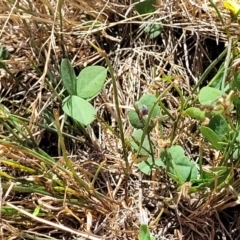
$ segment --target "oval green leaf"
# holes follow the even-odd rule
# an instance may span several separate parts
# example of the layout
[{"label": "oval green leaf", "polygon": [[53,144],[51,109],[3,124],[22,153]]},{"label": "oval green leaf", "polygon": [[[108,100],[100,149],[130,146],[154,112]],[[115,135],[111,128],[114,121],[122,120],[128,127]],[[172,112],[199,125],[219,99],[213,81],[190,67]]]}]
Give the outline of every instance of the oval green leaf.
[{"label": "oval green leaf", "polygon": [[223,92],[221,90],[210,87],[204,87],[200,90],[199,97],[199,102],[203,105],[210,105],[215,101],[222,96]]},{"label": "oval green leaf", "polygon": [[224,136],[226,136],[229,132],[230,131],[229,126],[227,122],[223,116],[221,115],[215,115],[210,121],[208,127],[212,129],[216,134],[220,140],[223,140]]},{"label": "oval green leaf", "polygon": [[171,147],[166,151],[170,154],[171,158],[166,162],[166,166],[168,174],[177,182],[180,184],[190,181],[197,178],[197,174],[198,174],[197,168],[194,162],[190,160],[187,156],[185,156],[183,148],[180,146],[176,145]]},{"label": "oval green leaf", "polygon": [[219,143],[221,142],[221,140],[217,135],[211,128],[203,126],[202,127],[201,125],[200,130],[202,134],[212,145],[216,150],[221,150],[223,148],[223,144]]},{"label": "oval green leaf", "polygon": [[63,82],[64,86],[67,90],[70,95],[75,95],[76,93],[76,76],[73,68],[69,60],[67,59],[62,59],[61,66],[61,75]]},{"label": "oval green leaf", "polygon": [[96,111],[94,107],[87,101],[77,96],[73,95],[66,98],[63,102],[63,110],[66,114],[79,122],[84,125],[88,125],[94,121],[95,119]]},{"label": "oval green leaf", "polygon": [[107,69],[101,66],[88,66],[82,70],[77,78],[77,95],[82,98],[87,99],[97,95],[101,90],[103,86],[107,76]]},{"label": "oval green leaf", "polygon": [[131,124],[134,128],[140,129],[144,128],[144,126],[140,119],[139,118],[138,114],[135,112],[137,111],[131,110],[128,112],[128,116]]}]

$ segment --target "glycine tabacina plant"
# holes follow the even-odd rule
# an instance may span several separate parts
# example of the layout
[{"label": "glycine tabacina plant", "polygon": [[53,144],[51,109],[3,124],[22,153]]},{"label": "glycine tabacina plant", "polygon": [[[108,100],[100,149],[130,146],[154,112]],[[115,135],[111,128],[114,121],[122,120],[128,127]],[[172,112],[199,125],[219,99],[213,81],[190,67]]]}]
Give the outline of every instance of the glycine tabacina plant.
[{"label": "glycine tabacina plant", "polygon": [[[212,189],[216,187],[216,180],[217,182],[217,189],[220,189],[231,180],[231,168],[227,166],[218,166],[209,168],[208,171],[203,170],[201,161],[198,165],[195,163],[185,155],[182,147],[178,145],[174,145],[162,150],[159,158],[155,158],[156,143],[149,137],[149,133],[153,130],[156,121],[161,118],[161,110],[158,104],[158,100],[153,94],[144,94],[135,105],[135,110],[130,110],[128,115],[130,122],[135,129],[130,140],[131,145],[138,155],[145,156],[148,160],[138,163],[139,170],[146,174],[150,174],[153,168],[161,167],[165,169],[168,175],[180,186],[187,182],[191,182],[192,187],[190,188],[189,192],[193,192],[208,188]],[[225,133],[229,131],[229,126],[223,116],[218,113],[226,110],[218,105],[215,108],[215,115],[212,117],[209,125],[200,127],[200,131],[205,138],[212,144],[215,149],[221,150],[226,142]],[[211,102],[220,96],[222,96],[222,92],[209,88],[205,88],[200,91],[199,100],[202,104]],[[200,109],[194,108],[190,108],[185,111],[188,115],[202,120],[205,118],[206,112]],[[208,96],[206,101],[205,96]]]},{"label": "glycine tabacina plant", "polygon": [[73,67],[68,59],[63,59],[61,63],[61,74],[64,86],[69,94],[63,101],[62,107],[64,112],[69,116],[76,120],[81,124],[85,126],[93,122],[97,113],[95,108],[89,103],[89,100],[96,96],[101,90],[103,86],[107,76],[107,69],[101,66],[89,66],[83,69],[78,76],[76,76]]},{"label": "glycine tabacina plant", "polygon": [[187,182],[197,178],[197,167],[189,158],[184,155],[184,151],[182,147],[177,145],[169,147],[168,149],[163,149],[160,158],[155,158],[155,144],[150,137],[149,133],[151,132],[154,127],[155,123],[154,122],[161,118],[161,112],[160,108],[158,104],[158,99],[152,94],[144,94],[135,105],[135,110],[130,110],[128,115],[130,122],[136,129],[133,133],[131,138],[130,143],[133,148],[139,155],[147,157],[147,160],[139,163],[138,167],[142,172],[146,174],[150,174],[153,168],[161,167],[165,168],[167,172],[175,181],[181,185]]}]

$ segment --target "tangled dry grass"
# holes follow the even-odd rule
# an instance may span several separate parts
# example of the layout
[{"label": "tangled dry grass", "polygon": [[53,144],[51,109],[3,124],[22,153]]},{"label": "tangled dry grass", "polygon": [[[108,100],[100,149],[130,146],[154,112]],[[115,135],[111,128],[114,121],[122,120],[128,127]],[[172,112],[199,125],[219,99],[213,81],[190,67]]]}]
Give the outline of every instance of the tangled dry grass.
[{"label": "tangled dry grass", "polygon": [[[100,117],[92,127],[84,130],[72,127],[63,128],[69,158],[79,176],[89,183],[89,192],[78,186],[68,170],[61,169],[62,159],[57,134],[50,127],[54,124],[52,109],[61,103],[62,86],[59,67],[62,57],[69,57],[78,73],[84,66],[96,64],[105,65],[103,57],[91,47],[91,43],[106,51],[112,62],[118,84],[118,91],[125,138],[129,138],[133,130],[128,121],[127,112],[144,93],[150,92],[158,94],[164,91],[168,85],[166,81],[159,81],[160,78],[170,78],[184,92],[191,97],[191,91],[210,63],[218,57],[228,42],[229,37],[237,38],[239,25],[231,22],[231,16],[222,6],[222,1],[214,2],[221,13],[222,21],[210,1],[185,0],[175,1],[157,1],[156,12],[141,17],[136,14],[133,2],[129,0],[95,1],[80,0],[54,1],[0,0],[0,33],[1,45],[6,46],[11,55],[10,59],[4,61],[11,74],[2,69],[0,73],[1,102],[13,115],[22,117],[32,136],[23,140],[19,135],[22,145],[15,143],[14,134],[6,129],[6,125],[1,126],[0,164],[1,168],[1,188],[0,197],[2,206],[0,234],[3,239],[136,239],[138,235],[140,211],[147,211],[151,230],[158,239],[239,239],[239,213],[237,198],[229,189],[224,189],[220,192],[188,195],[186,189],[179,190],[163,172],[157,171],[151,178],[141,175],[133,163],[134,156],[129,150],[128,155],[131,166],[127,189],[124,177],[121,143],[112,130],[117,128],[117,120],[111,79],[108,80],[102,92],[94,101]],[[174,141],[180,143],[191,157],[198,153],[198,140],[193,137],[191,131],[195,123],[184,121],[178,128]],[[160,21],[164,29],[157,39],[149,39],[144,32],[144,24]],[[156,131],[151,134],[157,139],[160,149],[171,136],[174,122],[165,122],[162,136]],[[164,97],[165,105],[176,115],[180,103],[172,88]],[[31,151],[35,147],[32,140],[49,155],[56,159],[56,163],[44,162],[49,156],[41,156]],[[33,190],[35,185],[23,187],[25,182],[30,180],[42,186],[37,192]],[[67,188],[55,187],[55,178],[61,179]],[[50,164],[51,168],[44,173],[37,170],[45,164]],[[40,215],[35,214],[37,206],[41,206],[42,211]],[[8,163],[6,159],[10,159],[23,167]],[[238,180],[233,187],[240,191]],[[63,126],[64,118],[60,115],[59,120]],[[51,172],[52,180],[45,176]],[[7,138],[12,144],[3,143]],[[8,118],[1,113],[1,118]],[[16,127],[12,118],[12,126]],[[210,154],[207,149],[205,155]]]}]

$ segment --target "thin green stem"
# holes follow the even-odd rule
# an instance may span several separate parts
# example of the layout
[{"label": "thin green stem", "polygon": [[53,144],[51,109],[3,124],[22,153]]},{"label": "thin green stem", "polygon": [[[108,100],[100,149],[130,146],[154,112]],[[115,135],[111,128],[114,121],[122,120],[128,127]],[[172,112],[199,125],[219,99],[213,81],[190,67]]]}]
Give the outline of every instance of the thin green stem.
[{"label": "thin green stem", "polygon": [[167,114],[169,118],[172,118],[170,119],[174,121],[175,119],[169,111],[164,105],[160,99],[158,101],[159,105],[165,114]]},{"label": "thin green stem", "polygon": [[114,96],[115,104],[117,115],[117,120],[119,128],[120,137],[122,145],[123,151],[124,160],[126,165],[125,173],[128,177],[129,168],[129,164],[128,159],[127,149],[124,136],[122,120],[121,119],[120,107],[119,106],[118,93],[116,79],[114,73],[113,67],[108,56],[107,56],[106,52],[102,51],[102,53],[104,56],[109,69],[109,73],[110,73],[113,85]]},{"label": "thin green stem", "polygon": [[217,7],[212,0],[209,0],[210,3],[217,13],[222,24],[224,27],[225,24],[220,12]]},{"label": "thin green stem", "polygon": [[75,171],[71,162],[68,158],[65,145],[63,136],[61,130],[59,119],[59,114],[57,109],[54,109],[53,112],[55,120],[55,123],[57,130],[58,135],[61,148],[63,157],[67,166],[71,171],[74,176],[82,187],[87,191],[89,191],[89,187],[87,183],[86,183],[79,177]]},{"label": "thin green stem", "polygon": [[232,38],[229,38],[227,50],[227,54],[226,59],[224,65],[224,71],[221,87],[221,91],[224,92],[226,80],[227,75],[228,71],[228,69],[230,62],[231,58],[232,46]]},{"label": "thin green stem", "polygon": [[202,170],[203,162],[203,150],[202,145],[201,143],[199,150],[199,166],[200,172],[199,170],[200,174],[200,178],[202,176],[203,168]]},{"label": "thin green stem", "polygon": [[147,134],[147,135],[150,148],[151,158],[152,156],[152,161],[153,165],[155,165],[155,161],[153,149],[151,140],[149,131]]}]

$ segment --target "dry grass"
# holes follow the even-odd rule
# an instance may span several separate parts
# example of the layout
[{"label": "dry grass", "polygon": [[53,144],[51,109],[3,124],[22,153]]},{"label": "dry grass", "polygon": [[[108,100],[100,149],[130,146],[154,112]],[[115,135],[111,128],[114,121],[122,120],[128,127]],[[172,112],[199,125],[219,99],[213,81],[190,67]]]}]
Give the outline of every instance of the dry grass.
[{"label": "dry grass", "polygon": [[[159,81],[159,78],[169,78],[183,92],[192,98],[192,90],[207,67],[223,50],[230,35],[234,38],[239,25],[231,22],[230,14],[222,7],[220,0],[216,4],[226,25],[221,22],[215,10],[208,1],[158,1],[156,12],[140,18],[134,11],[133,2],[125,0],[104,1],[67,0],[60,7],[61,1],[29,1],[25,0],[13,1],[0,0],[0,33],[1,45],[6,46],[11,55],[11,59],[4,61],[13,76],[1,69],[0,77],[1,104],[8,108],[13,116],[20,116],[19,124],[24,134],[18,138],[7,128],[7,123],[15,129],[15,121],[7,116],[1,115],[5,122],[1,127],[0,155],[1,177],[0,195],[2,210],[0,233],[2,239],[137,239],[139,224],[139,214],[143,207],[148,214],[151,231],[160,239],[223,239],[228,235],[229,239],[238,239],[239,227],[236,219],[240,216],[237,211],[233,217],[229,212],[234,211],[229,207],[237,207],[236,195],[227,188],[218,193],[193,194],[189,196],[183,191],[179,192],[173,182],[161,171],[157,172],[151,177],[141,176],[133,162],[134,156],[129,148],[128,157],[131,166],[128,183],[124,177],[123,169],[125,165],[122,156],[121,142],[115,133],[117,122],[111,79],[108,79],[103,91],[93,102],[98,110],[99,120],[86,130],[72,127],[61,115],[59,118],[61,125],[68,124],[63,129],[68,155],[78,176],[89,185],[85,188],[77,184],[77,177],[72,176],[70,170],[65,166],[58,140],[59,136],[53,128],[54,118],[51,110],[61,104],[63,90],[59,73],[59,65],[63,57],[69,57],[78,73],[84,66],[96,64],[105,65],[104,58],[91,47],[90,41],[107,52],[112,62],[118,83],[118,91],[125,138],[129,138],[133,131],[127,117],[127,112],[140,97],[144,93],[150,92],[159,94],[170,84],[166,81]],[[174,138],[174,142],[181,144],[189,155],[198,154],[198,141],[191,132],[195,124],[186,119],[176,126],[170,121],[163,123],[161,135],[156,128],[151,134],[159,144],[159,150],[169,138]],[[151,40],[144,35],[142,23],[161,20],[164,30],[159,38]],[[180,100],[172,88],[164,97],[164,102],[173,115],[177,116]],[[44,156],[42,152],[30,152],[38,147],[49,153]],[[240,191],[238,182],[234,182],[234,189]],[[178,129],[172,137],[173,125]],[[36,214],[37,206],[41,206],[40,214]],[[211,74],[215,74],[218,69],[214,69]],[[37,192],[33,183],[37,183]],[[209,152],[206,150],[206,159]],[[29,181],[33,184],[30,188]]]}]

